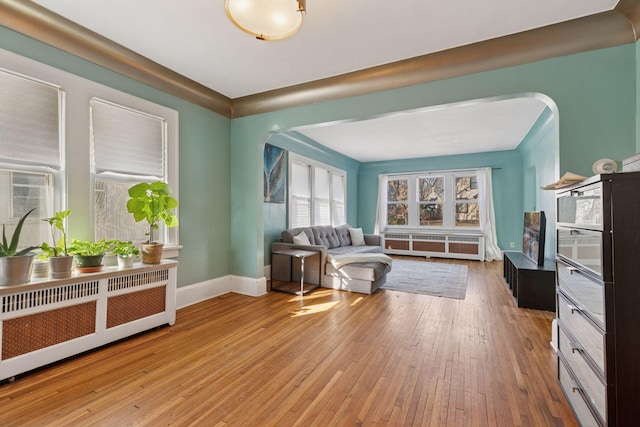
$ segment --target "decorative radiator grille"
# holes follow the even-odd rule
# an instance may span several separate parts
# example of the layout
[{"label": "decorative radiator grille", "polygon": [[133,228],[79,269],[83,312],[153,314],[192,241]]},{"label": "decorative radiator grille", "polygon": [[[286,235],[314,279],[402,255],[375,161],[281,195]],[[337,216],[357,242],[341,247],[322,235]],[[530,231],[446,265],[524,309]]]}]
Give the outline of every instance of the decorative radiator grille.
[{"label": "decorative radiator grille", "polygon": [[458,236],[454,237],[450,237],[449,240],[451,242],[458,242],[462,243],[463,242],[468,243],[472,243],[476,244],[479,243],[480,238],[476,237],[465,237]]},{"label": "decorative radiator grille", "polygon": [[439,235],[428,235],[416,234],[412,236],[413,240],[420,240],[439,241],[445,241],[447,240],[447,236]]},{"label": "decorative radiator grille", "polygon": [[138,273],[125,276],[110,278],[108,282],[108,290],[113,291],[146,285],[152,283],[167,281],[169,277],[169,270],[167,269]]},{"label": "decorative radiator grille", "polygon": [[2,297],[2,313],[10,313],[57,303],[70,301],[98,294],[98,281],[86,282],[24,292],[6,295]]},{"label": "decorative radiator grille", "polygon": [[404,234],[385,234],[385,238],[388,239],[407,239],[407,241],[410,237],[410,235]]}]

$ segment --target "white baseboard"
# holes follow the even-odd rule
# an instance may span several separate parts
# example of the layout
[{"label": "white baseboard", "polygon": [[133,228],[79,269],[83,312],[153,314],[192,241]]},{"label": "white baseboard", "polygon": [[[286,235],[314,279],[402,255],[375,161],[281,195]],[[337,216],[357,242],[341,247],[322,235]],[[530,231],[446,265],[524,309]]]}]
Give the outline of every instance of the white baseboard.
[{"label": "white baseboard", "polygon": [[177,288],[176,305],[178,309],[212,298],[232,292],[255,297],[266,294],[266,278],[250,278],[239,276],[228,275],[223,277],[197,283],[187,286]]},{"label": "white baseboard", "polygon": [[182,287],[177,288],[177,298],[176,305],[178,309],[212,298],[231,292],[232,292],[232,275],[222,277]]},{"label": "white baseboard", "polygon": [[232,276],[232,291],[240,294],[257,297],[263,295],[267,293],[267,281],[265,277],[257,278],[252,278],[237,276]]}]

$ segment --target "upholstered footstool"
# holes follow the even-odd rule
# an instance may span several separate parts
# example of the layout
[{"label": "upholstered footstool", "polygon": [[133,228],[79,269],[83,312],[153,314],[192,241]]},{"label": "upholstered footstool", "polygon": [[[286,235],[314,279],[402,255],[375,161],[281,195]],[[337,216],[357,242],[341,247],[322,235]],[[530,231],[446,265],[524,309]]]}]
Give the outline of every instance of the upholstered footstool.
[{"label": "upholstered footstool", "polygon": [[386,280],[386,275],[391,269],[391,265],[379,262],[369,262],[365,263],[355,263],[344,265],[337,269],[329,263],[326,264],[326,271],[323,280],[322,287],[340,290],[367,294],[371,294],[377,290]]}]

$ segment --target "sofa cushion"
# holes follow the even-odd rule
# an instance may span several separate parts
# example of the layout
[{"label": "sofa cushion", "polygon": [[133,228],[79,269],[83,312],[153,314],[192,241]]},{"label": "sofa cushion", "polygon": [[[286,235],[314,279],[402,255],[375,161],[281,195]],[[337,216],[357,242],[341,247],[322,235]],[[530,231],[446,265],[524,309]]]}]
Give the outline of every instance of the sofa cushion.
[{"label": "sofa cushion", "polygon": [[308,237],[307,236],[304,231],[301,231],[301,232],[293,237],[293,242],[294,244],[303,245],[311,245],[311,244]]},{"label": "sofa cushion", "polygon": [[293,237],[297,235],[301,232],[304,232],[307,236],[311,245],[317,244],[315,241],[313,233],[310,227],[300,227],[298,228],[287,229],[281,232],[281,239],[283,243],[287,243],[291,244],[295,242],[293,242]]},{"label": "sofa cushion", "polygon": [[333,255],[340,255],[354,253],[382,253],[382,247],[378,246],[370,246],[345,246],[333,248],[328,250],[327,253]]},{"label": "sofa cushion", "polygon": [[316,245],[321,245],[325,246],[330,249],[340,247],[340,240],[339,240],[335,230],[332,226],[315,226],[311,227],[314,237]]},{"label": "sofa cushion", "polygon": [[346,224],[335,228],[336,233],[340,242],[340,246],[348,246],[352,244],[349,230],[350,226]]},{"label": "sofa cushion", "polygon": [[361,228],[350,228],[349,231],[351,237],[352,245],[357,246],[361,246],[365,245],[365,242],[362,230]]}]

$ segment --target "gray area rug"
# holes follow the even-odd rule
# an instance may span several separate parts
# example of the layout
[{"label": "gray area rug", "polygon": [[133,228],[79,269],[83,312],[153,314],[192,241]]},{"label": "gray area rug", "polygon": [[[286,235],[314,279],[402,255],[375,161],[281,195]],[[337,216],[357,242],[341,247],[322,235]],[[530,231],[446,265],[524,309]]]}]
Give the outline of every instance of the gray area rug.
[{"label": "gray area rug", "polygon": [[449,298],[460,299],[464,299],[466,294],[467,278],[467,266],[463,265],[439,263],[435,262],[414,261],[394,259],[392,263],[392,270],[387,275],[386,283],[381,286],[381,289],[386,289],[412,293],[416,293]]}]

